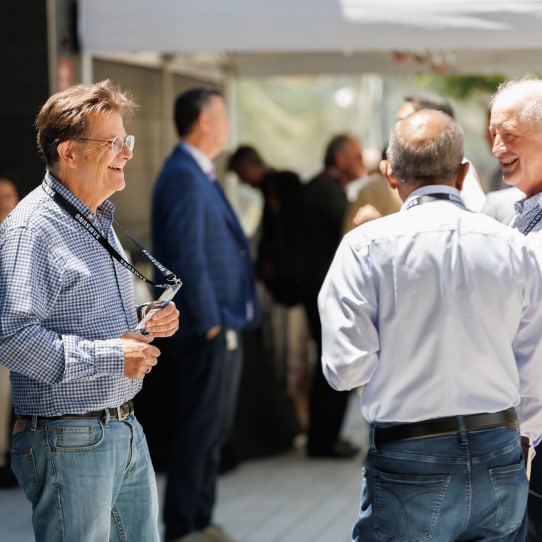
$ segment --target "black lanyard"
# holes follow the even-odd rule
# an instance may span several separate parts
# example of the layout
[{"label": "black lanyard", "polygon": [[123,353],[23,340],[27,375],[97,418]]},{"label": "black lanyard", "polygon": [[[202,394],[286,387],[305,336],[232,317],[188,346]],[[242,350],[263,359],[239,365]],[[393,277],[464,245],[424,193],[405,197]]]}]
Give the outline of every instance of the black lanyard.
[{"label": "black lanyard", "polygon": [[138,271],[134,266],[119,254],[118,252],[98,230],[93,226],[89,220],[82,215],[80,211],[63,196],[57,192],[45,181],[42,185],[45,192],[60,206],[64,209],[94,238],[122,265],[140,279],[158,288],[166,288],[171,284],[182,284],[182,281],[176,275],[157,260],[120,225],[115,218],[114,221],[145,256],[162,274],[166,279],[169,284],[158,285]]},{"label": "black lanyard", "polygon": [[433,193],[435,194],[423,195],[417,196],[410,200],[406,206],[407,210],[413,207],[429,202],[439,200],[447,200],[460,205],[465,209],[465,204],[461,198],[455,194],[447,193]]}]

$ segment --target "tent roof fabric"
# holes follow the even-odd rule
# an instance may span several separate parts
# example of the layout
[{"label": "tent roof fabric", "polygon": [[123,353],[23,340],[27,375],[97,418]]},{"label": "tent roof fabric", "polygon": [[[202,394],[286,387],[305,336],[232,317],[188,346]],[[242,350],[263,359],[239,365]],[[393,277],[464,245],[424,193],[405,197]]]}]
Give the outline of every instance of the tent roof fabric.
[{"label": "tent roof fabric", "polygon": [[[527,50],[533,52],[542,49],[542,2],[538,0],[430,0],[297,0],[114,0],[79,0],[79,37],[83,52],[98,54],[151,52],[171,54],[205,52],[226,53],[245,60],[245,65],[265,58],[253,55],[282,55],[295,54],[306,60],[308,55],[330,55],[335,58],[368,55],[368,57],[390,52],[443,51],[456,55],[476,51],[491,55],[500,55],[501,64],[506,61],[517,67],[517,60],[507,61]],[[478,69],[487,69],[482,58]]]}]

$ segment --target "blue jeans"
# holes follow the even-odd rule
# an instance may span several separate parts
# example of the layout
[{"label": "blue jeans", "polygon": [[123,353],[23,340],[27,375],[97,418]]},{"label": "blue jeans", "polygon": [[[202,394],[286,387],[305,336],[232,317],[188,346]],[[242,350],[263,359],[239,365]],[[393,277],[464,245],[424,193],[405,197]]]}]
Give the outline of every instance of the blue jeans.
[{"label": "blue jeans", "polygon": [[32,419],[16,421],[12,446],[12,468],[33,509],[32,519],[36,542],[104,542],[108,541],[131,542],[159,542],[158,503],[156,483],[144,433],[133,414],[122,421],[108,418],[65,418],[53,420]]},{"label": "blue jeans", "polygon": [[466,432],[453,435],[385,443],[376,448],[374,444],[374,427],[370,429],[370,445],[362,485],[360,515],[353,529],[353,542],[365,542],[480,541],[485,540],[521,542],[525,538],[528,485],[518,431],[504,428],[496,428]]}]

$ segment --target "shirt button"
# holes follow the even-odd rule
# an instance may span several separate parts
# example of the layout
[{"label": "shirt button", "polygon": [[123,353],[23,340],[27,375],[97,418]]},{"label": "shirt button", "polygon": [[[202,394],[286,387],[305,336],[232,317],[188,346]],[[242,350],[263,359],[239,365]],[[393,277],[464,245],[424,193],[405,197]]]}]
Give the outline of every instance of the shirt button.
[{"label": "shirt button", "polygon": [[246,253],[245,249],[241,249],[239,250],[239,254],[241,257],[245,257]]}]

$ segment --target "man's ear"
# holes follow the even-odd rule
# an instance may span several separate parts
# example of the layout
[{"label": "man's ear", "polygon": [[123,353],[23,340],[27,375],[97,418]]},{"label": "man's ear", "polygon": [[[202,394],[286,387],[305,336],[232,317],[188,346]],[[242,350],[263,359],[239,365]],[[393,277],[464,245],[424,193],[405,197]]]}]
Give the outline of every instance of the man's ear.
[{"label": "man's ear", "polygon": [[211,120],[209,112],[206,110],[202,110],[197,119],[196,123],[198,127],[201,132],[207,134],[215,129]]},{"label": "man's ear", "polygon": [[389,185],[393,190],[397,190],[399,185],[399,181],[393,173],[391,165],[388,160],[381,160],[379,168],[381,173],[386,179]]},{"label": "man's ear", "polygon": [[339,152],[336,152],[333,158],[334,168],[341,172],[344,166],[345,158],[345,153],[341,151],[337,151]]},{"label": "man's ear", "polygon": [[77,156],[76,150],[72,140],[61,141],[57,146],[57,150],[59,157],[59,162],[66,166],[71,168],[75,167],[75,163]]},{"label": "man's ear", "polygon": [[454,186],[457,190],[461,191],[463,187],[464,181],[469,169],[470,165],[469,161],[463,161],[460,166],[456,174],[454,182]]}]

